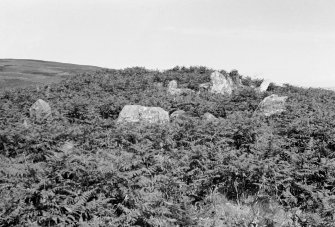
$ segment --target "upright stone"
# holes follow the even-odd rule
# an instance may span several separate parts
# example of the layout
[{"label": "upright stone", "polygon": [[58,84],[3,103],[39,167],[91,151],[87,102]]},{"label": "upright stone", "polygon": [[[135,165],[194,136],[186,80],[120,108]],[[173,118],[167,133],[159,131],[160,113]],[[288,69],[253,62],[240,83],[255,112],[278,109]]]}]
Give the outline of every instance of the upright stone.
[{"label": "upright stone", "polygon": [[23,127],[27,129],[29,128],[29,125],[26,119],[24,119],[23,122]]},{"label": "upright stone", "polygon": [[177,81],[175,80],[173,80],[169,82],[168,87],[168,93],[172,95],[179,95],[181,94],[181,90],[177,88],[178,84],[177,86]]},{"label": "upright stone", "polygon": [[259,85],[258,89],[259,92],[263,92],[267,91],[268,88],[271,82],[267,80],[264,80],[260,86]]},{"label": "upright stone", "polygon": [[50,92],[50,85],[47,85],[45,93],[45,95],[48,99],[49,98]]},{"label": "upright stone", "polygon": [[172,95],[176,95],[189,94],[195,92],[190,89],[184,88],[178,88],[178,85],[176,80],[173,80],[169,82],[168,87],[168,93],[170,93]]},{"label": "upright stone", "polygon": [[275,94],[272,94],[264,99],[259,105],[256,111],[256,113],[262,114],[266,116],[272,116],[270,115],[281,113],[285,111],[286,109],[285,107],[286,99],[289,97],[285,96],[281,96],[281,97]]},{"label": "upright stone", "polygon": [[242,82],[241,77],[238,72],[237,70],[232,70],[229,74],[230,77],[232,78],[234,89],[236,89],[241,86],[242,86]]},{"label": "upright stone", "polygon": [[41,99],[39,99],[29,108],[30,116],[33,120],[37,121],[41,121],[48,118],[51,114],[51,109],[48,103]]},{"label": "upright stone", "polygon": [[178,85],[176,80],[173,80],[169,82],[168,87],[170,89],[177,89]]},{"label": "upright stone", "polygon": [[121,111],[117,120],[118,123],[137,123],[160,124],[169,122],[169,113],[163,109],[159,107],[148,107],[137,105],[126,105]]},{"label": "upright stone", "polygon": [[234,84],[232,78],[229,76],[224,75],[220,73],[217,71],[216,71],[212,73],[210,77],[211,77],[212,87],[211,85],[210,91],[211,93],[215,93],[231,95],[233,91],[234,87]]}]

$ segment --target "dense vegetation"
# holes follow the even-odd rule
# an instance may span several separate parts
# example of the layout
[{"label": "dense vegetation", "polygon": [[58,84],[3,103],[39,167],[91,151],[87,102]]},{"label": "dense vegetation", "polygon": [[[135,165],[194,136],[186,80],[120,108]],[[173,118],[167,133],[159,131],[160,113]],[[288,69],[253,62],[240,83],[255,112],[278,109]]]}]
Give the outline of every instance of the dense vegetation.
[{"label": "dense vegetation", "polygon": [[[205,67],[177,68],[162,73],[139,68],[120,70],[108,70],[75,76],[52,86],[49,93],[32,87],[1,92],[0,97],[0,198],[0,226],[335,226],[335,146],[335,92],[318,89],[304,89],[288,85],[281,87],[272,85],[266,93],[258,93],[248,86],[229,97],[207,93],[172,96],[154,83],[159,82],[166,84],[175,78],[181,87],[196,89],[200,83],[208,82],[211,71]],[[138,104],[148,106],[158,106],[170,111],[181,109],[192,115],[188,119],[165,125],[119,125],[114,122],[125,104]],[[288,96],[286,112],[268,117],[252,115],[262,99],[272,93]],[[29,120],[29,107],[39,98],[48,102],[52,109],[52,117],[40,124]],[[206,112],[210,112],[220,119],[216,122],[204,121],[199,118]],[[258,85],[262,81],[243,78],[243,85]],[[26,118],[28,124],[22,124]]]}]

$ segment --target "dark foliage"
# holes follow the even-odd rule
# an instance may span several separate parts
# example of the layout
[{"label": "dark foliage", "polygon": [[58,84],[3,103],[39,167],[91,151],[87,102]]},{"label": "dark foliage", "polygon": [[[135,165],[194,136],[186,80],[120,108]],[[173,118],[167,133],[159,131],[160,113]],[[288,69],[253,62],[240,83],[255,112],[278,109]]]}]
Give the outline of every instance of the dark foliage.
[{"label": "dark foliage", "polygon": [[[154,86],[155,81],[166,83],[175,78],[181,86],[196,89],[199,84],[209,81],[211,70],[204,67],[176,67],[162,73],[141,68],[131,68],[123,70],[107,70],[94,73],[78,75],[60,83],[52,85],[49,94],[30,88],[7,91],[0,94],[0,209],[0,226],[200,226],[201,209],[208,206],[207,198],[215,191],[238,203],[243,203],[248,196],[272,198],[284,208],[295,214],[296,226],[334,226],[335,194],[335,92],[318,89],[305,89],[288,85],[281,87],[271,85],[271,90],[261,95],[248,87],[236,92],[230,97],[207,93],[196,93],[176,97]],[[190,116],[187,120],[162,126],[134,125],[116,125],[115,120],[125,104],[136,104],[161,107],[168,111],[179,109],[187,111]],[[272,93],[288,96],[287,111],[282,114],[269,117],[253,116],[253,112],[261,100]],[[29,120],[29,108],[39,97],[50,103],[53,112],[51,118],[40,125]],[[220,119],[216,122],[201,121],[201,116],[208,111]],[[261,81],[244,78],[241,83],[248,86],[259,85]],[[74,147],[64,147],[70,140]],[[28,126],[22,124],[27,118]]]}]

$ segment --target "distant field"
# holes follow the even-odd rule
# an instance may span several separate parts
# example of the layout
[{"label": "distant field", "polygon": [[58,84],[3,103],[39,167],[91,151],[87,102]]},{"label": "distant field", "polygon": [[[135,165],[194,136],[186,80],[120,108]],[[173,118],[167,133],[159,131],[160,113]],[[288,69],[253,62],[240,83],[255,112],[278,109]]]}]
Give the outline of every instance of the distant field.
[{"label": "distant field", "polygon": [[325,89],[335,91],[335,87],[326,87],[328,88],[323,88]]},{"label": "distant field", "polygon": [[49,83],[53,82],[57,82],[61,80],[70,75],[87,72],[92,72],[101,69],[101,68],[93,66],[80,65],[64,63],[52,62],[36,60],[16,59],[0,59],[0,89],[19,87],[23,87],[28,85]]}]

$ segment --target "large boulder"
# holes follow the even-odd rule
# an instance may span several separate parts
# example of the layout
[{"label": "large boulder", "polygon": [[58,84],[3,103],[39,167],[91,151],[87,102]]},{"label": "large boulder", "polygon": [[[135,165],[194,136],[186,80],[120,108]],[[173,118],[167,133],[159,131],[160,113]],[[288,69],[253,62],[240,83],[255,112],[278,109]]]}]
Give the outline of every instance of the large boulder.
[{"label": "large boulder", "polygon": [[169,82],[168,87],[168,93],[172,95],[176,95],[189,94],[195,91],[193,91],[193,90],[185,88],[178,88],[178,85],[176,80],[173,80]]},{"label": "large boulder", "polygon": [[267,80],[264,80],[262,83],[257,89],[259,92],[263,92],[267,91],[268,88],[271,82]]},{"label": "large boulder", "polygon": [[38,99],[30,108],[29,110],[30,114],[30,118],[31,118],[36,121],[41,121],[47,119],[51,114],[51,109],[48,103],[41,99]]},{"label": "large boulder", "polygon": [[256,111],[256,114],[261,114],[267,116],[272,116],[270,115],[281,113],[285,111],[286,109],[285,107],[286,99],[289,97],[285,96],[281,96],[281,97],[275,94],[273,94],[263,99],[261,103],[259,105]]},{"label": "large boulder", "polygon": [[168,123],[169,121],[169,113],[163,109],[159,107],[148,107],[137,105],[127,105],[123,107],[122,111],[121,111],[117,120],[118,123],[140,123],[157,124]]},{"label": "large boulder", "polygon": [[227,95],[231,95],[234,90],[238,88],[242,84],[238,75],[234,76],[228,75],[224,75],[217,71],[216,71],[211,74],[211,86],[210,91],[211,93],[215,93]]}]

